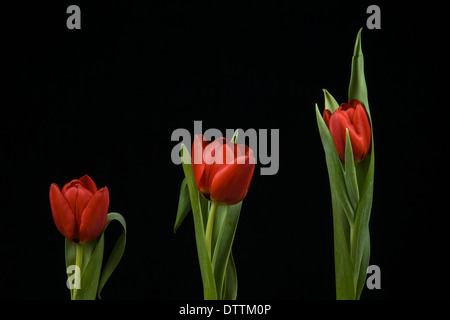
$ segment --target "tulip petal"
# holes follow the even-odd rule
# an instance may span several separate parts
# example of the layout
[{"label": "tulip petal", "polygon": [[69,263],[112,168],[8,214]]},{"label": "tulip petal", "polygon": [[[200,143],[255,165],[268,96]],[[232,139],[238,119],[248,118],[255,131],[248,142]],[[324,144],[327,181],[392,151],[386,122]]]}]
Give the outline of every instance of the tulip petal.
[{"label": "tulip petal", "polygon": [[78,183],[71,187],[67,188],[63,194],[76,218],[77,229],[79,229],[82,214],[85,208],[93,195],[88,189],[84,188],[82,183],[78,182]]},{"label": "tulip petal", "polygon": [[323,113],[323,119],[327,127],[329,128],[329,124],[331,115],[331,113],[329,109],[325,109]]},{"label": "tulip petal", "polygon": [[79,179],[73,179],[73,180],[68,183],[66,183],[63,187],[61,191],[63,195],[64,194],[65,194],[68,189],[77,186],[75,185],[79,185],[81,183]]},{"label": "tulip petal", "polygon": [[54,182],[50,187],[49,196],[51,209],[54,221],[57,228],[60,232],[62,234],[71,241],[78,237],[76,226],[76,221],[75,216],[66,200],[57,185]]},{"label": "tulip petal", "polygon": [[[341,161],[345,161],[345,129],[352,126],[348,118],[339,111],[337,110],[331,115],[329,124],[329,128],[335,144],[339,157]],[[349,131],[350,134],[350,128]]]},{"label": "tulip petal", "polygon": [[362,138],[362,141],[364,145],[363,147],[365,152],[363,156],[368,153],[369,150],[370,152],[371,140],[371,129],[367,115],[361,103],[360,103],[356,106],[353,120],[353,124],[355,128],[355,129]]},{"label": "tulip petal", "polygon": [[78,180],[83,183],[85,187],[86,188],[92,192],[92,194],[94,194],[98,191],[97,187],[95,183],[88,175],[85,175]]},{"label": "tulip petal", "polygon": [[211,199],[220,204],[226,204],[231,205],[240,202],[247,194],[254,171],[255,165],[250,163],[250,160],[244,160],[245,164],[240,164],[234,163],[223,166],[220,171],[217,172],[213,178],[211,185]]},{"label": "tulip petal", "polygon": [[200,182],[201,189],[199,188],[200,192],[208,198],[210,193],[211,185],[212,178],[214,177],[214,171],[217,171],[216,165],[220,167],[223,162],[223,153],[224,143],[226,143],[225,138],[219,138],[214,141],[208,144],[204,149],[203,154],[203,158],[205,165],[205,169],[204,174]]},{"label": "tulip petal", "polygon": [[106,186],[97,191],[93,196],[87,205],[82,215],[81,220],[79,231],[80,235],[80,242],[87,242],[91,241],[95,239],[99,236],[103,229],[105,225],[107,217],[109,202],[109,192]]}]

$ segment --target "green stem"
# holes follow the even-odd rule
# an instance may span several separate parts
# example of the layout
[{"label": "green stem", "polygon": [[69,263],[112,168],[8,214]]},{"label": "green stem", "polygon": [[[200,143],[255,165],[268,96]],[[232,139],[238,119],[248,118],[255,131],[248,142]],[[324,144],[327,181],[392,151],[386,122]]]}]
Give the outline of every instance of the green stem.
[{"label": "green stem", "polygon": [[208,218],[206,232],[205,238],[206,242],[206,246],[208,254],[209,254],[210,260],[212,260],[212,249],[211,251],[212,243],[212,232],[214,224],[216,208],[218,206],[212,202],[211,201],[211,205]]},{"label": "green stem", "polygon": [[[75,272],[78,272],[78,269],[80,274],[76,274],[76,283],[81,283],[81,277],[83,258],[83,245],[79,244],[76,244],[76,264],[77,268]],[[73,300],[76,300],[76,297],[78,290],[77,288],[74,288]]]}]

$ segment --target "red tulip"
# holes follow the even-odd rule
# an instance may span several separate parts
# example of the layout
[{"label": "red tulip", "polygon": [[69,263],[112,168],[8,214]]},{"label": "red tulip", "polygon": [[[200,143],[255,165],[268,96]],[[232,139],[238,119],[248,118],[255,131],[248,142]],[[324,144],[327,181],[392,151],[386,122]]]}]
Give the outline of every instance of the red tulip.
[{"label": "red tulip", "polygon": [[255,159],[253,155],[253,151],[245,145],[238,145],[224,138],[220,138],[210,143],[203,140],[203,135],[196,135],[194,139],[192,151],[192,159],[194,176],[196,183],[198,189],[202,195],[216,204],[225,204],[230,205],[235,204],[243,200],[248,191],[255,167]]},{"label": "red tulip", "polygon": [[56,183],[51,184],[49,195],[52,213],[56,226],[61,233],[72,242],[80,242],[82,243],[91,241],[97,238],[103,230],[107,217],[109,202],[109,193],[107,187],[102,188],[98,191],[96,184],[87,174],[81,178],[73,180],[65,185],[61,191]]},{"label": "red tulip", "polygon": [[342,103],[338,109],[331,113],[329,109],[326,109],[323,114],[323,118],[332,135],[337,151],[341,161],[345,161],[346,129],[348,130],[352,147],[355,162],[359,162],[370,152],[371,144],[371,127],[365,110],[361,102],[355,99],[347,103]]}]

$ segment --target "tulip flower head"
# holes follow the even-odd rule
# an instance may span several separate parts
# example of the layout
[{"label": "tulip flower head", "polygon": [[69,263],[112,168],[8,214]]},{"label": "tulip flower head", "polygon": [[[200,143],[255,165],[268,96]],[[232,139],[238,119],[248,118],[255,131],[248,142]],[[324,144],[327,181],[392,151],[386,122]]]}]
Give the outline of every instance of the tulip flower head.
[{"label": "tulip flower head", "polygon": [[206,198],[216,204],[234,205],[244,199],[248,191],[255,167],[255,159],[253,155],[253,151],[248,147],[242,144],[237,144],[224,138],[219,138],[210,143],[204,140],[203,135],[196,135],[194,139],[192,151],[192,159],[194,176],[197,187],[200,193]]},{"label": "tulip flower head", "polygon": [[77,243],[82,243],[91,241],[97,238],[103,230],[106,222],[108,212],[109,200],[109,193],[107,188],[105,187],[98,190],[96,184],[87,174],[81,178],[74,180],[64,185],[61,191],[56,183],[51,184],[49,195],[52,214],[57,228],[63,235],[71,241]]},{"label": "tulip flower head", "polygon": [[361,102],[353,98],[349,103],[342,103],[338,109],[331,113],[329,109],[326,109],[323,114],[323,118],[325,123],[329,129],[333,138],[340,160],[345,161],[346,130],[348,130],[355,162],[361,161],[370,152],[371,144],[371,129],[367,114]]}]

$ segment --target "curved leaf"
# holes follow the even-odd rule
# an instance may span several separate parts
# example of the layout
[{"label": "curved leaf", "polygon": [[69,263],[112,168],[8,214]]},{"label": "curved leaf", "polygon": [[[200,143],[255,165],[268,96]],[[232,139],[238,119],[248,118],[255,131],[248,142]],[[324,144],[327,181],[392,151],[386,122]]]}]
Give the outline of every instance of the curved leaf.
[{"label": "curved leaf", "polygon": [[207,300],[217,300],[217,293],[210,258],[207,252],[205,236],[205,227],[203,221],[201,205],[199,197],[200,196],[194,178],[190,155],[185,145],[182,142],[181,147],[181,156],[183,169],[186,179],[188,185],[194,224],[197,249],[204,291],[204,298]]},{"label": "curved leaf", "polygon": [[239,218],[242,205],[242,201],[237,204],[228,206],[228,211],[222,224],[222,226],[219,234],[217,240],[213,256],[212,263],[214,271],[214,275],[216,284],[217,292],[221,294],[224,281],[225,277],[225,274],[232,246]]},{"label": "curved leaf", "polygon": [[[374,151],[372,148],[372,152],[368,160],[370,160],[368,171],[360,195],[360,199],[356,213],[354,229],[354,245],[351,254],[354,265],[355,273],[359,274],[361,268],[361,264],[363,260],[363,255],[371,252],[367,247],[368,241],[369,223],[371,212],[373,197],[374,169]],[[365,270],[361,270],[363,272],[364,280],[366,276]]]},{"label": "curved leaf", "polygon": [[350,250],[350,228],[349,221],[353,221],[353,209],[348,199],[342,165],[336,150],[332,136],[322,117],[316,103],[316,117],[321,138],[325,154],[329,177],[332,205],[334,244],[335,270],[336,292],[337,299],[341,300],[354,299],[354,276]]},{"label": "curved leaf", "polygon": [[239,129],[236,129],[231,140],[232,141],[236,144],[238,144],[238,139]]},{"label": "curved leaf", "polygon": [[214,224],[212,234],[212,252],[214,255],[214,250],[222,228],[223,222],[224,222],[227,215],[228,209],[229,206],[225,205],[219,205],[221,206],[217,206],[215,216]]},{"label": "curved leaf", "polygon": [[358,280],[356,288],[356,298],[359,299],[363,289],[366,283],[367,271],[368,265],[369,267],[370,249],[370,238],[369,229],[367,228],[365,235],[366,237],[364,241],[364,245],[362,257],[359,271]]},{"label": "curved leaf", "polygon": [[187,215],[191,210],[191,205],[189,195],[189,191],[187,183],[186,178],[184,178],[181,185],[179,198],[177,214],[175,223],[174,228],[174,234],[184,220]]},{"label": "curved leaf", "polygon": [[352,221],[354,218],[353,208],[349,200],[345,184],[344,170],[335,146],[334,141],[328,128],[325,123],[316,103],[316,118],[322,143],[324,148],[329,176],[330,185],[336,185],[335,191],[337,196],[337,199],[343,208],[343,211],[347,217],[348,221]]},{"label": "curved leaf", "polygon": [[351,67],[351,74],[349,87],[348,92],[348,100],[357,99],[362,102],[365,107],[368,114],[370,121],[370,113],[368,99],[367,89],[364,72],[364,58],[362,53],[361,44],[361,33],[362,29],[360,29],[357,35],[354,48]]},{"label": "curved leaf", "polygon": [[124,230],[119,238],[116,242],[106,263],[101,274],[98,289],[98,297],[101,298],[100,294],[104,286],[122,258],[125,249],[126,241],[126,223],[124,218],[121,214],[114,212],[108,214],[106,224],[102,234],[102,238],[104,233],[110,222],[115,220],[119,222],[122,226]]},{"label": "curved leaf", "polygon": [[[77,245],[66,238],[65,239],[65,250],[66,270],[72,265],[76,265],[76,259]],[[96,247],[100,239],[98,238],[94,240],[83,244],[83,260],[80,272],[83,273],[91,258],[92,253]],[[74,290],[70,288],[71,298],[72,300],[74,297]]]},{"label": "curved leaf", "polygon": [[237,296],[238,282],[236,269],[232,252],[230,252],[230,255],[228,260],[225,278],[224,285],[223,283],[222,298],[224,300],[236,300]]},{"label": "curved leaf", "polygon": [[103,259],[104,245],[104,233],[102,233],[94,249],[90,255],[89,260],[85,266],[83,261],[83,268],[81,278],[81,287],[76,293],[76,300],[95,300],[97,292],[98,285],[101,272],[101,268]]},{"label": "curved leaf", "polygon": [[338,103],[334,98],[326,89],[322,89],[324,94],[324,99],[325,109],[329,109],[331,113],[332,113],[339,108],[339,104]]},{"label": "curved leaf", "polygon": [[345,184],[353,210],[352,209],[351,224],[355,223],[354,222],[355,217],[355,212],[357,208],[359,200],[359,194],[357,177],[356,170],[352,148],[351,140],[349,134],[347,127],[345,131],[346,133],[345,156],[345,162],[344,167],[345,165],[344,176]]}]

